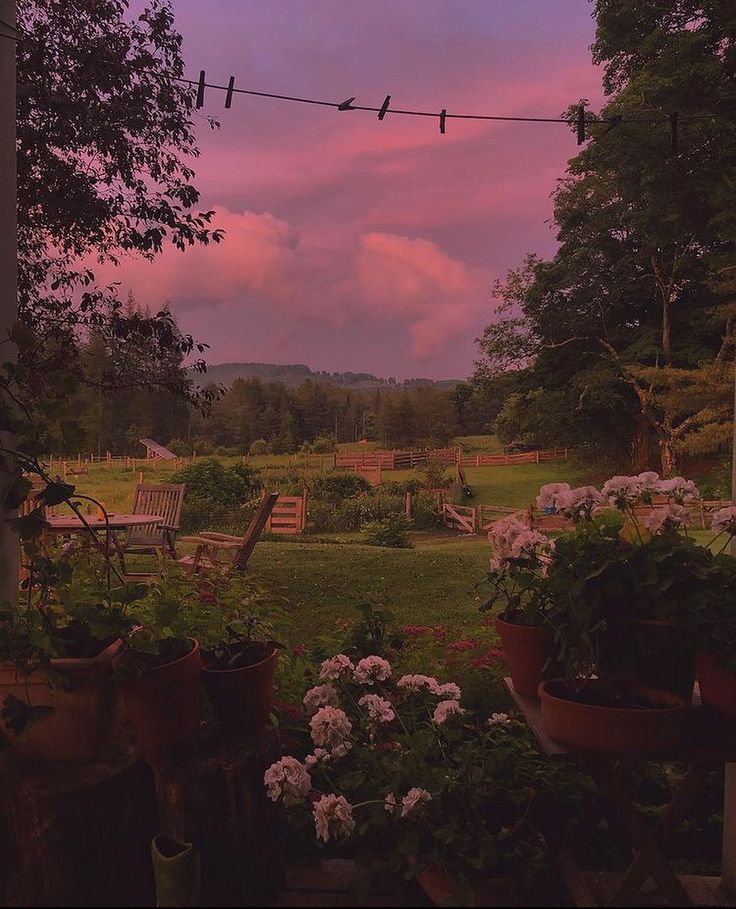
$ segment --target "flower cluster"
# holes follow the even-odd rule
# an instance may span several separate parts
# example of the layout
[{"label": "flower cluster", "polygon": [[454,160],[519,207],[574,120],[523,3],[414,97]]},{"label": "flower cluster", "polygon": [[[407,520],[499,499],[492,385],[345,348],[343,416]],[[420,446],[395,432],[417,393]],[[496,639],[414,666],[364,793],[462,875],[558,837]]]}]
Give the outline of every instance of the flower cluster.
[{"label": "flower cluster", "polygon": [[264,777],[268,797],[275,802],[282,798],[285,805],[294,805],[300,803],[304,799],[311,789],[311,778],[305,766],[294,757],[286,756],[270,766],[265,772]]},{"label": "flower cluster", "polygon": [[690,522],[689,513],[685,506],[672,502],[661,508],[654,508],[650,514],[643,519],[643,524],[651,533],[655,534],[660,532],[667,528],[675,528],[686,527]]},{"label": "flower cluster", "polygon": [[352,673],[355,668],[351,660],[343,654],[337,654],[337,655],[322,662],[320,669],[319,677],[321,680],[336,681],[344,674],[348,672]]},{"label": "flower cluster", "polygon": [[712,519],[711,528],[718,533],[726,531],[732,536],[736,535],[736,505],[722,507],[715,512]]},{"label": "flower cluster", "polygon": [[329,749],[332,755],[339,757],[344,756],[351,747],[350,736],[352,729],[352,723],[343,710],[337,707],[327,706],[320,708],[310,720],[310,727],[312,739],[315,745],[324,747]]},{"label": "flower cluster", "polygon": [[499,520],[492,525],[487,536],[493,548],[493,555],[490,563],[492,570],[498,570],[515,561],[533,558],[537,553],[538,548],[542,551],[549,550],[553,545],[551,540],[541,533],[531,530],[515,516]]},{"label": "flower cluster", "polygon": [[356,825],[353,818],[352,807],[344,797],[333,794],[328,794],[323,796],[314,804],[314,818],[317,838],[327,842],[332,838],[337,839],[344,839],[349,837],[354,830]]},{"label": "flower cluster", "polygon": [[390,702],[384,698],[374,694],[366,694],[358,700],[358,705],[365,707],[371,720],[381,723],[385,723],[393,721],[396,715]]},{"label": "flower cluster", "polygon": [[353,677],[356,682],[360,684],[372,686],[377,682],[383,682],[390,678],[391,674],[391,667],[387,660],[377,656],[368,656],[359,661],[354,670]]},{"label": "flower cluster", "polygon": [[337,692],[332,684],[327,683],[322,685],[316,686],[308,690],[304,696],[303,701],[304,706],[310,714],[316,713],[319,708],[325,706],[335,706],[338,702],[338,697]]}]

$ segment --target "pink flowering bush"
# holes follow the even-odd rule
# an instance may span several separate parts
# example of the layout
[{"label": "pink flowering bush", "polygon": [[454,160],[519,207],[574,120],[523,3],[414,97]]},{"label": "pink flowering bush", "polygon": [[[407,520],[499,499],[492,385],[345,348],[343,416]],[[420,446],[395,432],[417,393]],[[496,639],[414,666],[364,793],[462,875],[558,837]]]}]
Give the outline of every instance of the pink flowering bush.
[{"label": "pink flowering bush", "polygon": [[343,654],[322,662],[323,682],[307,691],[302,701],[313,714],[302,731],[292,731],[295,755],[284,756],[265,771],[264,782],[269,797],[286,808],[298,828],[323,845],[339,844],[341,849],[380,855],[404,875],[432,867],[448,868],[455,877],[519,872],[527,876],[544,864],[546,852],[541,831],[567,799],[574,801],[580,794],[563,769],[543,760],[532,745],[528,729],[505,713],[478,714],[464,704],[461,684],[424,673],[398,673],[384,657],[367,656],[348,667]]}]

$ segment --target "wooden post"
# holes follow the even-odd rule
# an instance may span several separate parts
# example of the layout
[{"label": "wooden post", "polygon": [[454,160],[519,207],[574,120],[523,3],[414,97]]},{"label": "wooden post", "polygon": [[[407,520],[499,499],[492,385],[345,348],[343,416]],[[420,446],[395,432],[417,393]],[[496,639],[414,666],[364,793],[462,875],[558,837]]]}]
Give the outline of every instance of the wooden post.
[{"label": "wooden post", "polygon": [[[16,12],[16,0],[0,0],[0,120],[0,339],[3,343],[3,361],[15,362],[17,356],[16,345],[8,340],[17,319],[17,190],[16,165],[16,44],[15,40]],[[0,516],[0,601],[14,602],[18,595],[19,571],[18,538],[6,521],[15,512],[2,509]],[[0,459],[0,502],[4,501],[13,476],[14,465],[10,457],[4,454]],[[12,436],[8,433],[0,433],[0,441],[4,447],[13,448]]]},{"label": "wooden post", "polygon": [[534,505],[532,502],[528,507],[528,521],[529,529],[533,531],[534,519]]},{"label": "wooden post", "polygon": [[139,485],[143,485],[144,481],[144,475],[143,470],[139,471],[138,482]]},{"label": "wooden post", "polygon": [[405,494],[405,516],[407,520],[412,520],[412,494],[409,490]]},{"label": "wooden post", "polygon": [[535,455],[535,462],[538,463],[540,462],[540,451],[538,450],[536,450]]}]

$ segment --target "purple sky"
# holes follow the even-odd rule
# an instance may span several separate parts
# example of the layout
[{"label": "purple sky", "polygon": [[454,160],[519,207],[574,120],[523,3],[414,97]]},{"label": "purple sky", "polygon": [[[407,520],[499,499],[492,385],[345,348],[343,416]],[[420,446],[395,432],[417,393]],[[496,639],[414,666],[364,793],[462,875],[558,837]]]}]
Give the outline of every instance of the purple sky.
[{"label": "purple sky", "polygon": [[[203,156],[195,167],[203,206],[215,208],[227,236],[220,247],[165,252],[155,264],[129,262],[114,276],[153,309],[169,299],[182,327],[211,344],[210,361],[303,362],[315,369],[368,371],[387,376],[463,377],[471,373],[477,335],[493,317],[492,284],[529,251],[547,255],[554,249],[549,196],[577,145],[564,125],[449,122],[444,137],[433,119],[388,116],[379,124],[375,115],[236,96],[231,111],[222,110],[222,93],[209,92],[204,110],[219,117],[222,129],[212,133],[203,121],[198,132]],[[205,68],[208,80],[223,83],[234,73],[239,87],[339,101],[355,94],[358,103],[378,105],[389,92],[394,106],[465,113],[554,116],[583,96],[601,102],[600,71],[591,65],[589,49],[594,32],[588,0],[339,0],[176,0],[174,6],[190,76]]]}]

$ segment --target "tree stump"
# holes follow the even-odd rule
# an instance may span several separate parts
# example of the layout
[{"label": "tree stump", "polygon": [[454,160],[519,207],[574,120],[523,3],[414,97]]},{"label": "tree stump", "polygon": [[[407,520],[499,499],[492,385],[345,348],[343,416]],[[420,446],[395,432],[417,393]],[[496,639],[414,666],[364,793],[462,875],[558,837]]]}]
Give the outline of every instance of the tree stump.
[{"label": "tree stump", "polygon": [[275,902],[283,881],[283,843],[279,810],[267,798],[263,781],[264,770],[281,755],[278,731],[267,727],[251,740],[234,743],[212,740],[204,745],[200,754],[190,759],[156,767],[155,774],[160,813],[160,832],[177,839],[193,843],[201,851],[202,905],[225,906],[258,906]]},{"label": "tree stump", "polygon": [[120,742],[98,761],[83,764],[19,760],[11,751],[0,756],[0,901],[7,906],[151,906],[154,902],[149,843],[157,828],[156,801],[152,771],[129,746]]}]

